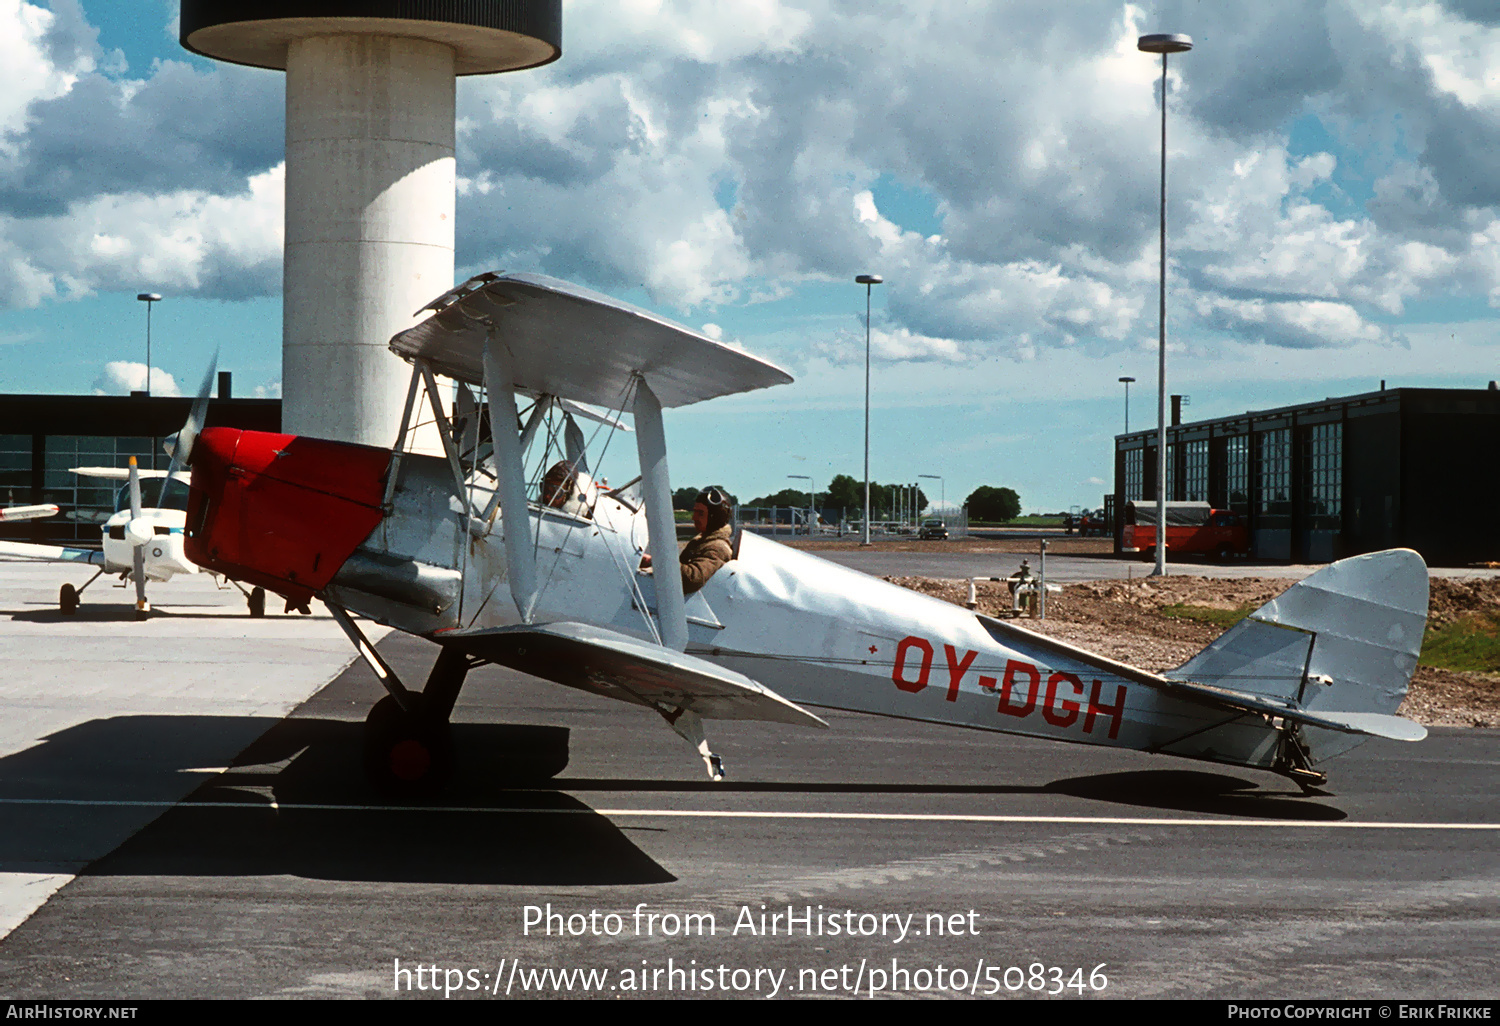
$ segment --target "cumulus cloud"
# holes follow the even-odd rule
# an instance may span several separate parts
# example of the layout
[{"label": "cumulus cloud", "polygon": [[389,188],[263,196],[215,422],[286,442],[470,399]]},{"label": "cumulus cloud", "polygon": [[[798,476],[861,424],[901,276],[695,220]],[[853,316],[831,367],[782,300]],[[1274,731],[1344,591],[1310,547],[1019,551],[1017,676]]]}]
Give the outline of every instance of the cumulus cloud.
[{"label": "cumulus cloud", "polygon": [[145,77],[130,77],[118,55],[105,55],[77,0],[54,0],[49,9],[19,0],[0,0],[0,304],[15,308],[102,291],[134,291],[143,286],[232,300],[274,293],[280,285],[282,88],[278,75],[228,66],[204,73],[181,61],[158,61]]},{"label": "cumulus cloud", "polygon": [[[107,363],[100,374],[93,382],[93,395],[127,395],[133,391],[145,390],[147,386],[147,364],[125,361],[112,361]],[[150,391],[153,396],[177,397],[183,395],[174,377],[158,367],[152,367],[150,373]]]},{"label": "cumulus cloud", "polygon": [[[537,269],[617,293],[634,289],[696,321],[873,269],[886,275],[884,318],[871,336],[877,360],[937,363],[1033,359],[1044,350],[1130,351],[1154,339],[1160,62],[1136,50],[1136,36],[1166,25],[1195,35],[1200,48],[1171,61],[1167,85],[1174,331],[1224,342],[1298,349],[1400,343],[1381,320],[1400,316],[1416,297],[1500,294],[1500,179],[1483,171],[1500,163],[1500,26],[1484,4],[1279,0],[1248,6],[1082,0],[1068,5],[908,3],[899,16],[817,0],[778,0],[728,7],[703,0],[580,0],[570,5],[565,59],[533,72],[464,79],[458,95],[458,261],[462,269]],[[154,287],[226,299],[276,292],[281,242],[281,82],[278,74],[171,59],[134,71],[110,63],[77,3],[0,0],[0,302],[15,308],[100,291]],[[852,359],[864,336],[849,329],[803,348],[833,361]],[[890,179],[931,203],[921,227],[881,190]]]},{"label": "cumulus cloud", "polygon": [[[1500,286],[1488,261],[1492,178],[1472,171],[1490,164],[1492,34],[1461,5],[1420,9],[1339,1],[1287,3],[1250,8],[1105,3],[977,8],[915,3],[899,22],[817,3],[763,5],[763,23],[737,24],[691,4],[575,5],[570,57],[523,83],[518,77],[468,82],[460,131],[461,248],[476,265],[530,266],[615,287],[643,286],[657,301],[683,309],[749,302],[765,282],[829,281],[872,267],[887,275],[888,320],[877,355],[896,360],[1025,359],[1039,347],[1132,348],[1153,332],[1157,183],[1158,63],[1135,50],[1136,35],[1168,21],[1198,35],[1201,50],[1172,62],[1170,78],[1173,282],[1190,330],[1224,333],[1230,342],[1331,346],[1392,337],[1370,317],[1400,314],[1412,297]],[[888,173],[931,198],[942,230],[923,235],[880,206],[871,185]],[[1329,148],[1307,152],[1293,145],[1292,123],[1318,123]],[[839,335],[812,348],[836,360],[851,346]],[[1395,120],[1420,133],[1384,144]],[[1044,40],[1046,47],[1017,43],[996,57],[996,40]],[[1363,158],[1346,166],[1337,154],[1353,149]]]}]

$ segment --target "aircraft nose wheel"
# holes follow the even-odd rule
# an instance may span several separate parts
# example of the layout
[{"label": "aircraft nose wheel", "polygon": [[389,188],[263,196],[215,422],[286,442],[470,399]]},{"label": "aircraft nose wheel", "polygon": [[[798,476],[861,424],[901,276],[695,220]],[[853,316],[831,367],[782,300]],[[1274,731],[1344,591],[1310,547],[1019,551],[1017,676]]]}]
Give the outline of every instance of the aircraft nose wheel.
[{"label": "aircraft nose wheel", "polygon": [[403,710],[393,697],[386,695],[372,708],[366,720],[364,738],[364,761],[367,778],[380,793],[389,797],[414,799],[430,797],[438,793],[447,782],[452,770],[452,746],[449,725],[427,714],[421,694],[412,693],[411,698],[415,703],[412,713]]},{"label": "aircraft nose wheel", "polygon": [[75,614],[79,606],[79,598],[77,590],[71,583],[64,583],[61,587],[59,595],[59,609],[62,614],[69,615]]},{"label": "aircraft nose wheel", "polygon": [[265,616],[266,593],[263,587],[256,586],[250,593],[247,600],[250,617],[261,617]]}]

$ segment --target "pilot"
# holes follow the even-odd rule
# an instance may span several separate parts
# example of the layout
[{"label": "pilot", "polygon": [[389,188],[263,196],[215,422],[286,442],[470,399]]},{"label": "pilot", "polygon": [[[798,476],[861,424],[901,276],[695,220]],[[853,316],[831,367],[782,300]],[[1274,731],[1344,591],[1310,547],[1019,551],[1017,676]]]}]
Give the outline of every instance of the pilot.
[{"label": "pilot", "polygon": [[[692,512],[692,521],[697,532],[688,542],[679,555],[679,559],[684,595],[690,595],[701,589],[718,569],[733,558],[731,542],[731,504],[727,496],[718,488],[710,487],[696,497]],[[651,556],[647,554],[642,556],[641,567],[648,570],[651,566]]]},{"label": "pilot", "polygon": [[559,461],[550,468],[542,480],[541,493],[541,504],[587,519],[591,514],[591,505],[588,500],[593,485],[587,474],[579,473],[569,461]]}]

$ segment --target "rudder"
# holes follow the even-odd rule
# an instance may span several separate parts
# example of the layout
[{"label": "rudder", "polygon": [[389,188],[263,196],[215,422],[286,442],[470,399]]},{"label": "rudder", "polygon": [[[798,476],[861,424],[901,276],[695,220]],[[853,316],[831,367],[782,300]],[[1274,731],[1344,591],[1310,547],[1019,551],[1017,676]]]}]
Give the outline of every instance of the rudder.
[{"label": "rudder", "polygon": [[[1328,565],[1271,600],[1168,676],[1242,692],[1294,701],[1308,711],[1394,714],[1404,697],[1420,653],[1428,607],[1428,573],[1422,557],[1412,550],[1394,549],[1353,557]],[[1362,743],[1363,736],[1308,726],[1302,731],[1313,762],[1326,759]]]}]

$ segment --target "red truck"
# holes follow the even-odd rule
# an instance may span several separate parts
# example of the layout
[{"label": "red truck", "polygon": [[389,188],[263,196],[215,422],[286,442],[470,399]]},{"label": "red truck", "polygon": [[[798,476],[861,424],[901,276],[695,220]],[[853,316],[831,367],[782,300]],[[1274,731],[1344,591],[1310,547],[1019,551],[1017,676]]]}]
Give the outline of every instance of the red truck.
[{"label": "red truck", "polygon": [[[1243,516],[1232,511],[1215,509],[1205,502],[1175,502],[1166,502],[1166,540],[1169,554],[1180,555],[1192,554],[1213,555],[1223,561],[1248,555],[1250,548],[1249,532]],[[1155,501],[1141,500],[1126,502],[1121,544],[1123,552],[1144,552],[1148,558],[1155,558],[1157,505]]]}]

